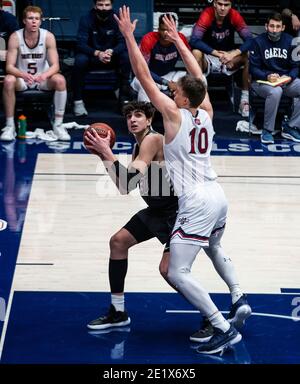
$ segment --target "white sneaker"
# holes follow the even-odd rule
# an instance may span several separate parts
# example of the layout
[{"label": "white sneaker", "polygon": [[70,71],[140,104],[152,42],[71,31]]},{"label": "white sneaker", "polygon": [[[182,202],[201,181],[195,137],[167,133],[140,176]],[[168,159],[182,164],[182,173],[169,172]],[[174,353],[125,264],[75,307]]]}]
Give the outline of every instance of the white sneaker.
[{"label": "white sneaker", "polygon": [[54,123],[53,128],[54,134],[57,136],[58,140],[69,141],[71,140],[71,138],[66,129],[62,124],[60,125],[55,125]]},{"label": "white sneaker", "polygon": [[262,134],[262,130],[257,128],[257,126],[252,123],[250,126],[249,121],[241,120],[237,122],[236,131],[247,132],[247,133],[252,132],[250,133],[255,134],[259,135]]},{"label": "white sneaker", "polygon": [[247,100],[241,100],[239,107],[238,113],[242,115],[242,117],[249,117],[249,104]]},{"label": "white sneaker", "polygon": [[258,129],[256,125],[252,123],[250,126],[250,132],[255,135],[261,135],[262,133],[262,129]]},{"label": "white sneaker", "polygon": [[83,102],[81,103],[74,103],[74,109],[73,109],[75,116],[85,116],[83,115],[87,116],[88,114],[88,113]]},{"label": "white sneaker", "polygon": [[15,147],[15,141],[11,141],[13,142],[5,143],[1,144],[2,150],[6,153],[8,158],[12,158],[14,157]]},{"label": "white sneaker", "polygon": [[15,128],[14,126],[6,126],[2,129],[2,133],[0,137],[0,140],[5,141],[10,141],[15,140],[16,135]]}]

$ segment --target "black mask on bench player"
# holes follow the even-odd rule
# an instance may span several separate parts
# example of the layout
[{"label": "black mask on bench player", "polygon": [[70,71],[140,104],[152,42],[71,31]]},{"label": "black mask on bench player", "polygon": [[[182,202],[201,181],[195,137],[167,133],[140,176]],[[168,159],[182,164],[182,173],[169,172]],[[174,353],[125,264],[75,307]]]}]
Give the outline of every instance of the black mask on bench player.
[{"label": "black mask on bench player", "polygon": [[97,16],[102,19],[104,20],[108,18],[113,12],[113,10],[112,9],[108,10],[100,10],[96,9]]}]

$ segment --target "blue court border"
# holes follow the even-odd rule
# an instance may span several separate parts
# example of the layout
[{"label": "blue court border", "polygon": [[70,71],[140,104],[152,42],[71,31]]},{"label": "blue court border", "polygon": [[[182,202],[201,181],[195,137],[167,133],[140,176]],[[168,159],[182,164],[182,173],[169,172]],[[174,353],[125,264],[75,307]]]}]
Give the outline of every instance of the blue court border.
[{"label": "blue court border", "polygon": [[[38,153],[87,153],[82,144],[82,139],[76,138],[69,143],[45,143],[38,140],[33,140],[25,142],[19,140],[14,143],[15,156],[14,157],[14,166],[16,179],[20,179],[26,174],[26,183],[31,183],[34,171],[35,164]],[[212,156],[272,156],[300,156],[300,144],[296,144],[285,140],[276,140],[276,144],[262,145],[259,140],[246,137],[242,139],[217,139],[213,147]],[[18,232],[11,232],[8,229],[0,232],[0,293],[1,303],[7,304],[21,238],[23,224],[22,222]],[[131,153],[132,149],[133,141],[126,136],[119,136],[115,148],[115,153]],[[0,158],[1,164],[0,183],[5,184],[4,167],[7,143],[0,143]],[[17,292],[14,298],[12,310],[12,316],[17,310],[14,306],[19,303],[19,298],[25,297],[27,293]],[[283,288],[281,293],[292,294],[300,294],[300,289],[287,289]],[[0,308],[0,336],[3,328],[3,313],[6,308]],[[0,189],[0,203],[1,211],[4,212],[3,205],[3,190]],[[290,338],[294,340],[300,340],[297,334],[295,338],[294,327]],[[11,328],[11,317],[8,326],[8,332]],[[7,219],[3,213],[1,219]],[[292,356],[290,362],[295,362]],[[282,295],[278,295],[277,302]],[[23,209],[26,213],[26,204]],[[6,356],[6,349],[3,356]],[[298,360],[298,355],[294,358]],[[294,176],[298,178],[299,174]]]}]

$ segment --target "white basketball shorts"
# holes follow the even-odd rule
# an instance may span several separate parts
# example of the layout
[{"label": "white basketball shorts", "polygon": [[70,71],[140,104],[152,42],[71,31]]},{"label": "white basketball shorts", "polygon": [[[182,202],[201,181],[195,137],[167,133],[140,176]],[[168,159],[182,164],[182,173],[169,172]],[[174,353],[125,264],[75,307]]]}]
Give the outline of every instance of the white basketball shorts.
[{"label": "white basketball shorts", "polygon": [[227,69],[226,65],[222,64],[219,59],[219,58],[212,55],[206,54],[205,53],[205,58],[207,62],[207,69],[204,75],[207,76],[211,73],[214,74],[224,74],[228,76],[229,76],[238,71],[238,69],[232,70]]},{"label": "white basketball shorts", "polygon": [[177,243],[199,245],[202,247],[208,247],[210,237],[224,229],[225,225],[228,205],[224,192],[220,185],[215,181],[205,182],[187,194],[180,197],[179,200],[179,208],[175,224],[172,232],[171,239],[172,244]]}]

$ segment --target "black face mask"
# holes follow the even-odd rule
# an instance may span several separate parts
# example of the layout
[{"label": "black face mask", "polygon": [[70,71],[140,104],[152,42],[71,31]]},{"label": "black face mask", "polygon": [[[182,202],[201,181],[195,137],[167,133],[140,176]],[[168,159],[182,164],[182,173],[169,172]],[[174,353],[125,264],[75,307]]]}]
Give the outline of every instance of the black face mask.
[{"label": "black face mask", "polygon": [[102,10],[96,9],[96,13],[99,18],[103,19],[103,20],[108,18],[113,12],[113,10],[112,9],[108,10]]},{"label": "black face mask", "polygon": [[268,32],[268,37],[271,41],[276,42],[280,40],[281,34],[283,32]]}]

